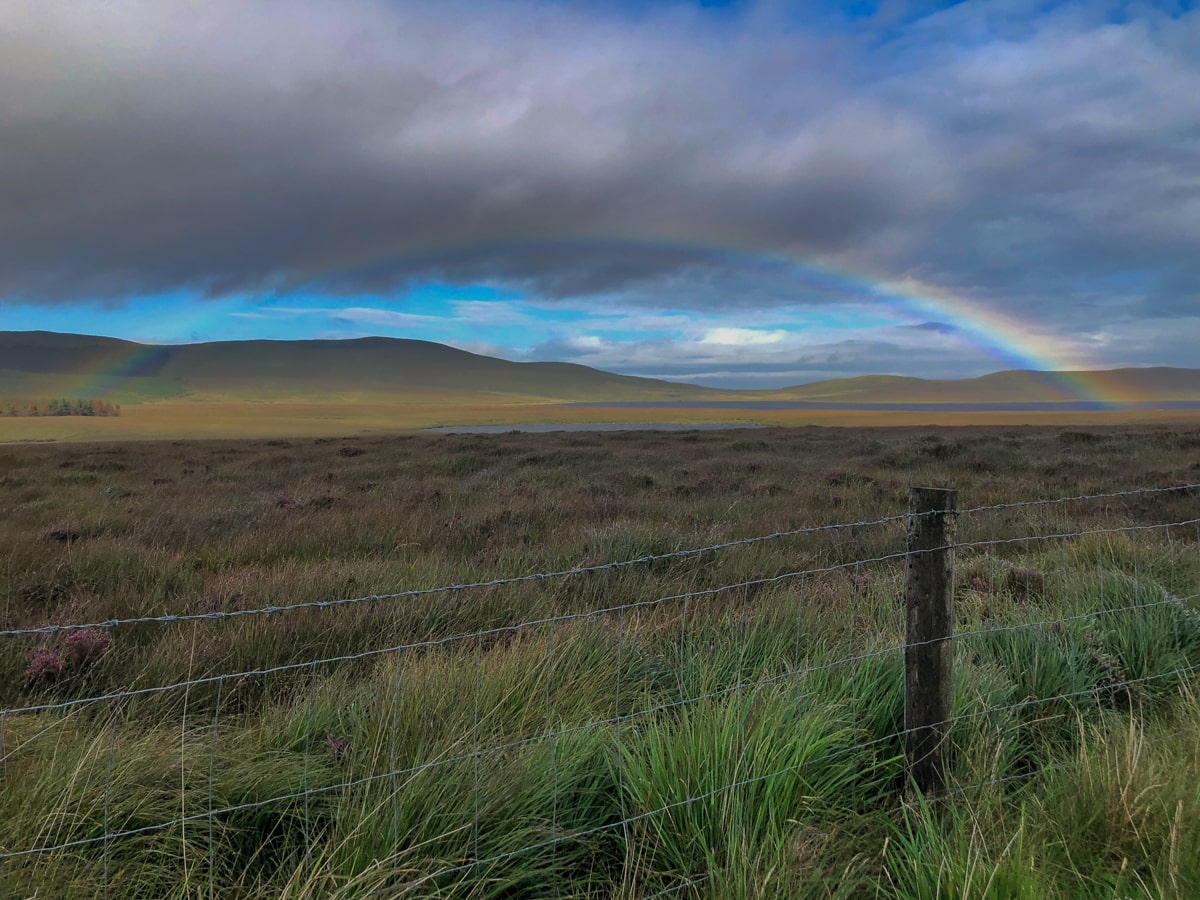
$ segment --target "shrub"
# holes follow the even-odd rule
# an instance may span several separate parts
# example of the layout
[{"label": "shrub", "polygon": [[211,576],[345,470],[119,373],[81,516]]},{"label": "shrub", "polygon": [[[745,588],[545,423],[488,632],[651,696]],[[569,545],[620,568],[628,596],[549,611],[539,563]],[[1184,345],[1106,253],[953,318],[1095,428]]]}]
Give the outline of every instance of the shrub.
[{"label": "shrub", "polygon": [[64,648],[66,660],[76,667],[83,668],[93,664],[103,657],[110,647],[112,642],[111,635],[106,631],[95,629],[84,629],[70,634],[64,642]]},{"label": "shrub", "polygon": [[60,654],[43,646],[29,652],[26,657],[28,665],[25,671],[25,677],[32,682],[42,682],[53,681],[62,673],[66,662]]}]

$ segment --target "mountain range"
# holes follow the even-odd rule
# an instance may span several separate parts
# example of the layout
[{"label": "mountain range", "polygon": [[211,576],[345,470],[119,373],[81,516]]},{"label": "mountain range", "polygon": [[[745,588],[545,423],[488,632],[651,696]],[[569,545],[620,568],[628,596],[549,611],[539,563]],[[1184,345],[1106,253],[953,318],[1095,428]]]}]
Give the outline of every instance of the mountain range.
[{"label": "mountain range", "polygon": [[1200,369],[1155,367],[1086,372],[1003,371],[972,379],[933,380],[887,375],[832,380],[767,391],[732,391],[616,374],[565,362],[509,362],[426,341],[376,337],[347,340],[249,341],[164,345],[147,345],[106,337],[34,331],[0,333],[0,399],[55,397],[96,397],[123,404],[168,400],[247,401],[290,400],[352,402],[465,397],[536,401],[686,401],[761,400],[864,403],[1022,403],[1085,399],[1200,400]]}]

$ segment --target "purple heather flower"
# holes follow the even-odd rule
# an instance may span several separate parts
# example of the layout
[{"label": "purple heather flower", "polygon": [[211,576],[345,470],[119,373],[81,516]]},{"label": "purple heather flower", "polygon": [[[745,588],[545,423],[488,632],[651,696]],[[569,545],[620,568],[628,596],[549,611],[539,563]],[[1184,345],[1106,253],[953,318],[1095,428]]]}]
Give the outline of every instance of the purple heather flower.
[{"label": "purple heather flower", "polygon": [[64,646],[66,658],[73,664],[80,667],[84,667],[92,664],[99,660],[110,648],[112,641],[111,635],[107,631],[96,629],[84,629],[70,634],[65,641]]},{"label": "purple heather flower", "polygon": [[52,681],[62,673],[66,662],[60,654],[44,647],[40,647],[27,653],[26,657],[28,665],[25,671],[25,677],[31,681]]}]

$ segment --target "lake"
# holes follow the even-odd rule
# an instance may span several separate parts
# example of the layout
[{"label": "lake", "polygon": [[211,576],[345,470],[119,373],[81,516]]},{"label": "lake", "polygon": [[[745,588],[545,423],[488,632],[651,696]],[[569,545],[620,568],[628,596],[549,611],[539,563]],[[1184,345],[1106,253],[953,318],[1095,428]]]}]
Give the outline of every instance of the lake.
[{"label": "lake", "polygon": [[1106,404],[1096,401],[950,403],[944,402],[876,403],[790,401],[637,401],[615,402],[578,402],[565,405],[572,407],[600,409],[695,409],[761,411],[818,411],[822,410],[920,412],[1090,412],[1113,410],[1124,411],[1200,411],[1200,400],[1165,400]]},{"label": "lake", "polygon": [[761,426],[751,423],[705,423],[691,424],[669,423],[540,423],[536,424],[447,426],[428,428],[423,431],[444,434],[499,434],[513,432],[547,433],[554,432],[625,431],[676,431],[754,429]]}]

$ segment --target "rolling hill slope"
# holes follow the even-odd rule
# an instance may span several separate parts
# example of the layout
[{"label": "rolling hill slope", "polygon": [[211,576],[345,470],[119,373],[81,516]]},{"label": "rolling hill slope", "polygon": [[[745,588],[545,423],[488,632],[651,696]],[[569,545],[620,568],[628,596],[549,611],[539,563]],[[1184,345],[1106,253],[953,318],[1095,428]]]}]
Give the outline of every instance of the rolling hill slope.
[{"label": "rolling hill slope", "polygon": [[772,399],[804,401],[895,403],[913,402],[962,403],[999,403],[1052,402],[1099,398],[1107,400],[1200,400],[1200,369],[1149,367],[1085,372],[1050,372],[1019,370],[1002,371],[971,379],[933,380],[896,376],[869,376],[812,383],[771,392]]},{"label": "rolling hill slope", "polygon": [[35,332],[0,332],[0,397],[101,396],[123,404],[166,399],[214,400],[396,400],[404,394],[470,393],[575,401],[612,399],[683,400],[721,395],[706,388],[619,375],[567,363],[519,363],[496,359],[429,342],[386,338],[343,340],[222,342],[172,346],[151,346],[108,338]]},{"label": "rolling hill slope", "polygon": [[378,337],[344,340],[221,342],[170,346],[144,345],[112,338],[42,332],[0,332],[0,399],[55,397],[101,397],[123,404],[169,400],[290,400],[341,402],[391,402],[409,397],[435,401],[439,396],[558,401],[648,401],[763,400],[862,403],[1020,403],[1085,399],[1200,400],[1200,369],[1141,368],[1082,373],[1004,371],[973,379],[933,380],[881,375],[828,381],[771,391],[728,391],[615,374],[578,365],[552,362],[520,363],[496,359],[429,342]]}]

